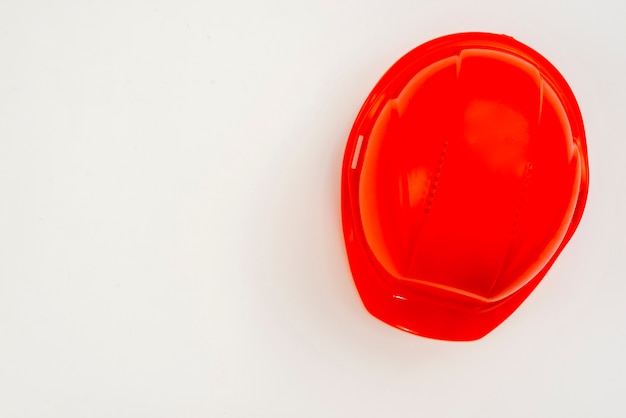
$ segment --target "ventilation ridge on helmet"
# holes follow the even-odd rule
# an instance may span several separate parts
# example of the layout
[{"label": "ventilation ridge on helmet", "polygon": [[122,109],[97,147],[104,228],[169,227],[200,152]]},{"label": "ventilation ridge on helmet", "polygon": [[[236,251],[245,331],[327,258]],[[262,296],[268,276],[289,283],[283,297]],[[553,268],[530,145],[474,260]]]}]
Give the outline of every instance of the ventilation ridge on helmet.
[{"label": "ventilation ridge on helmet", "polygon": [[523,176],[521,189],[519,201],[514,215],[513,220],[511,231],[512,235],[516,234],[520,215],[523,205],[524,205],[530,179],[532,175],[532,171],[533,167],[531,163],[527,163],[525,171]]},{"label": "ventilation ridge on helmet", "polygon": [[429,214],[431,209],[436,192],[440,177],[443,165],[447,150],[448,141],[443,142],[443,148],[441,152],[440,157],[436,171],[431,182],[431,186],[427,197],[426,204],[425,213]]}]

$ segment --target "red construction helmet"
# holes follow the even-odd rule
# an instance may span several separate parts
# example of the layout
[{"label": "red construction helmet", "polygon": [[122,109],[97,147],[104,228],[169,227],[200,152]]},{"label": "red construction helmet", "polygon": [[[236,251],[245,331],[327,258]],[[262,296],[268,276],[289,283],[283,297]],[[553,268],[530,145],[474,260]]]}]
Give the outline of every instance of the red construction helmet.
[{"label": "red construction helmet", "polygon": [[573,92],[556,68],[537,52],[510,37],[484,33],[460,33],[432,40],[406,54],[388,70],[367,98],[350,133],[343,162],[342,183],[342,209],[344,236],[353,277],[365,307],[376,317],[396,327],[422,336],[450,340],[474,340],[486,335],[509,316],[540,282],[576,229],[582,215],[588,191],[588,161],[582,118]]}]

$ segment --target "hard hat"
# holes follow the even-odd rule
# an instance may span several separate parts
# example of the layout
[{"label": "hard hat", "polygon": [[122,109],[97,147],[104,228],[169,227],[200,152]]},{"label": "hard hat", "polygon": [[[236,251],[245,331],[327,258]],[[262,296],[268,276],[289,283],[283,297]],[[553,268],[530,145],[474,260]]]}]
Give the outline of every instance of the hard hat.
[{"label": "hard hat", "polygon": [[471,340],[481,338],[507,318],[540,282],[575,231],[582,215],[588,191],[588,162],[584,129],[579,107],[570,88],[558,70],[536,51],[508,36],[483,33],[461,33],[434,39],[410,51],[386,72],[365,101],[349,135],[342,169],[342,212],[344,236],[352,274],[363,303],[373,315],[395,327],[427,337],[450,340]]}]

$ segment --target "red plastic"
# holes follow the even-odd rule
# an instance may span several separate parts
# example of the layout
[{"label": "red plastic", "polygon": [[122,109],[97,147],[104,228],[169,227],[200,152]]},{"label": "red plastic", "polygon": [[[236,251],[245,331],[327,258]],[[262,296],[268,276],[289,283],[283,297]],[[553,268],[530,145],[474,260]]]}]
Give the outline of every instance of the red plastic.
[{"label": "red plastic", "polygon": [[572,91],[558,71],[537,52],[508,36],[483,33],[463,33],[437,38],[414,49],[393,65],[377,84],[362,107],[348,139],[342,171],[342,209],[345,243],[354,280],[365,307],[375,316],[393,326],[422,336],[450,340],[473,340],[483,337],[508,317],[537,286],[573,234],[582,216],[588,189],[588,161],[582,117]]}]

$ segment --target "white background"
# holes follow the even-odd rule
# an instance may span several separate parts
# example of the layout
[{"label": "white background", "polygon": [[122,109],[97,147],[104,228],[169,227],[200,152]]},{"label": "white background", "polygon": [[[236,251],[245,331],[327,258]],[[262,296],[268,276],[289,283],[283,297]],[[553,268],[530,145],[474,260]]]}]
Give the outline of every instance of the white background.
[{"label": "white background", "polygon": [[[618,1],[276,1],[4,1],[0,5],[0,418],[175,417],[624,417],[626,384],[626,26],[626,3]],[[587,209],[580,228],[544,281],[512,317],[484,339],[469,344],[434,341],[401,332],[372,318],[360,304],[346,261],[340,218],[340,173],[343,148],[355,115],[376,81],[396,59],[419,44],[440,35],[471,30],[507,33],[537,49],[560,69],[578,97],[586,125],[590,163],[591,185]]]}]

